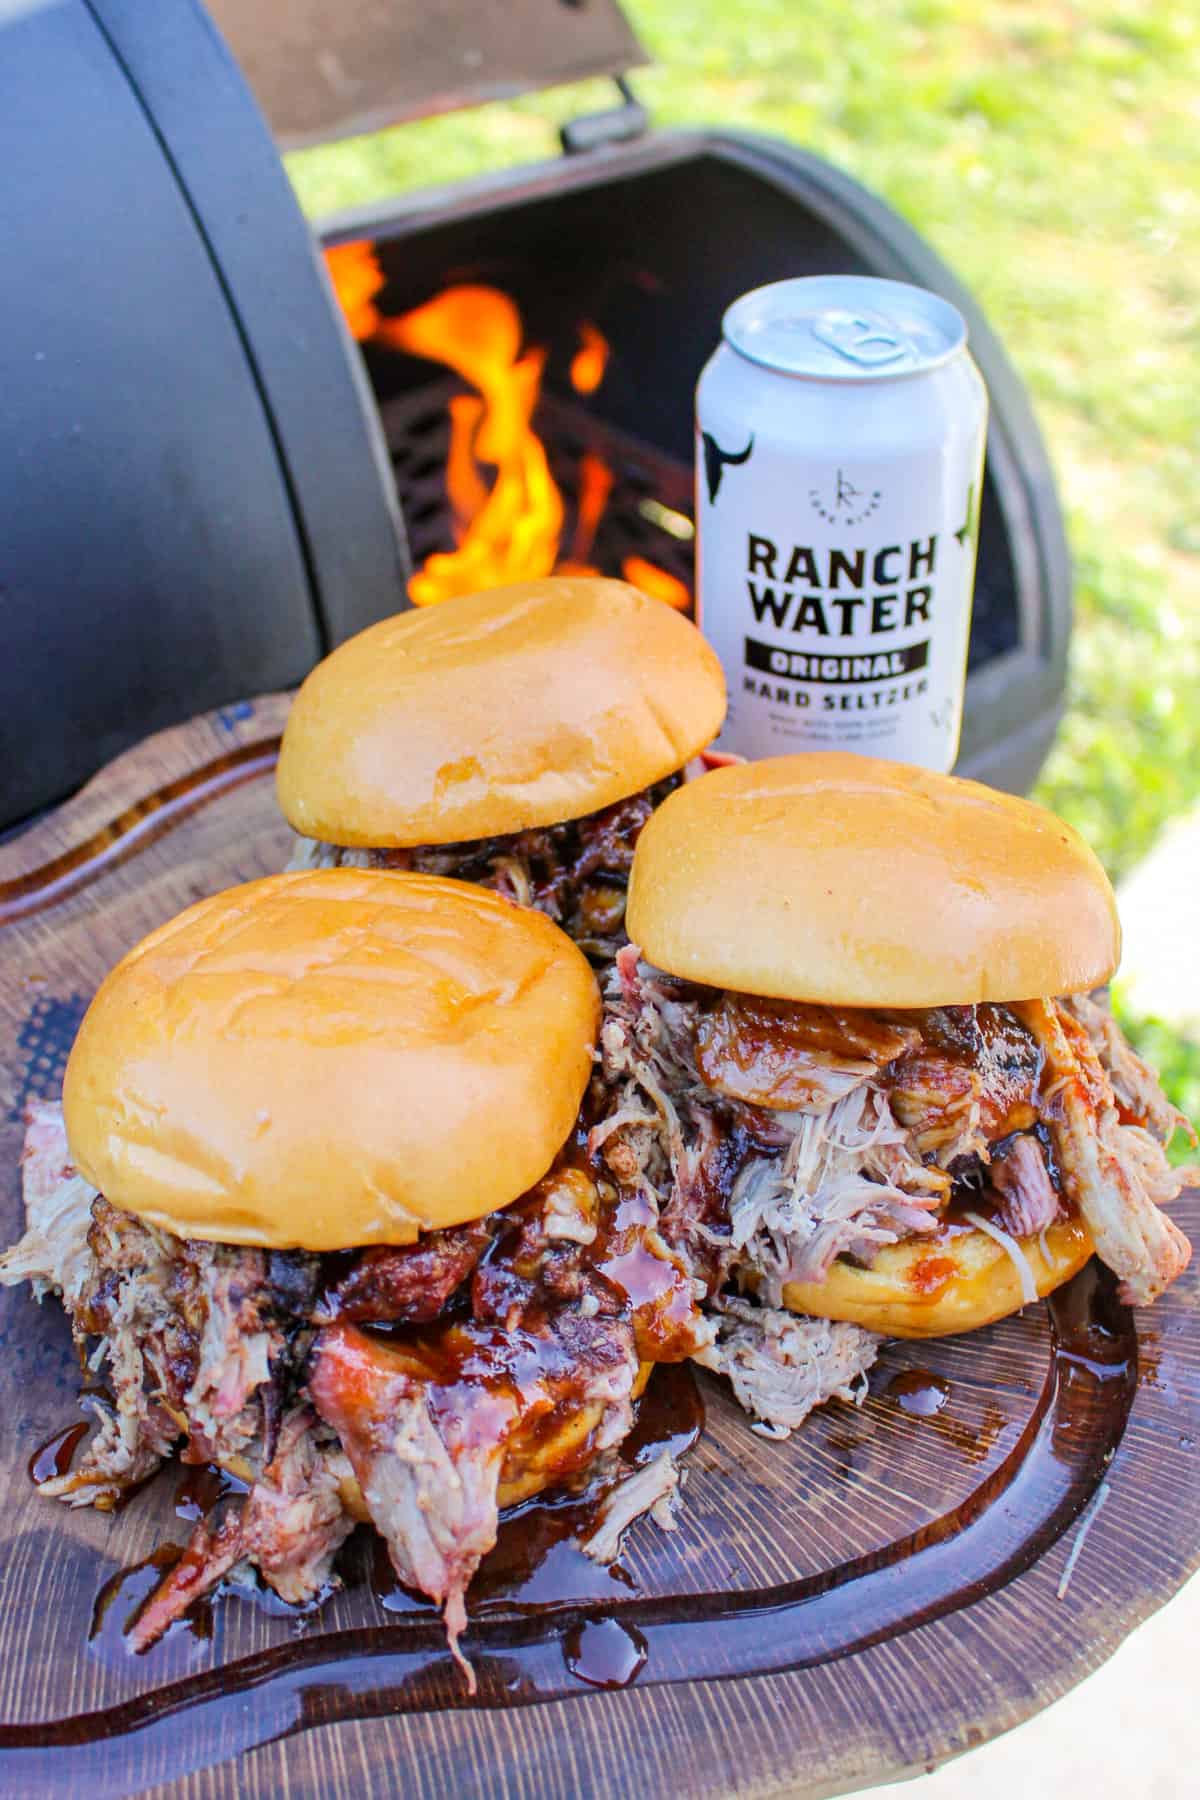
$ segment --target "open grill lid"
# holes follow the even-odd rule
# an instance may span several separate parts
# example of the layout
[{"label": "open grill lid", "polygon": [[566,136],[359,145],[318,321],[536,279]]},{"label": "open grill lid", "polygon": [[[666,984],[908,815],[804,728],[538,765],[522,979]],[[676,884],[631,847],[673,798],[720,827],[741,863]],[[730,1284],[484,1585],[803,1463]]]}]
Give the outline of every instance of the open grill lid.
[{"label": "open grill lid", "polygon": [[279,143],[289,149],[372,131],[409,120],[595,76],[618,75],[648,60],[615,0],[503,0],[503,5],[475,0],[264,0],[248,8],[242,0],[208,0],[209,8],[251,84]]}]

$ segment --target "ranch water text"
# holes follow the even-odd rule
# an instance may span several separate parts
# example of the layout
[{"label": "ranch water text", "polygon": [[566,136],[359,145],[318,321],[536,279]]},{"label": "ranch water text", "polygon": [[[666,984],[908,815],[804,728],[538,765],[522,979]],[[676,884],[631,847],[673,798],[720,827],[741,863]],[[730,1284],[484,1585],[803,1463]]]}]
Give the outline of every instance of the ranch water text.
[{"label": "ranch water text", "polygon": [[[928,489],[922,532],[884,537],[864,529],[812,532],[798,542],[748,494],[737,519],[711,520],[703,547],[702,626],[721,656],[730,690],[730,718],[720,743],[752,758],[810,747],[851,749],[939,768],[951,767],[958,744],[973,581],[977,487],[969,480],[939,518],[929,518]],[[860,504],[864,478],[839,467],[809,483],[817,493],[828,486],[830,506]],[[883,511],[883,482],[910,488],[903,471],[892,470],[864,491],[878,502],[870,523]]]}]

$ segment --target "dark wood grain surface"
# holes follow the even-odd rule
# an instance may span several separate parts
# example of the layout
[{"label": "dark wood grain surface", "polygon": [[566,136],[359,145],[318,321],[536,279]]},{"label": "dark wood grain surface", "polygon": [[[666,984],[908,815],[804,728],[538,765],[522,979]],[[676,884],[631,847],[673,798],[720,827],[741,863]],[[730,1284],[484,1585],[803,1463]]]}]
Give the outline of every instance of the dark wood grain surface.
[{"label": "dark wood grain surface", "polygon": [[[62,1314],[21,1291],[0,1294],[0,1791],[13,1794],[330,1795],[828,1794],[917,1771],[1012,1727],[1091,1672],[1200,1562],[1200,1370],[1195,1319],[1200,1284],[1189,1274],[1153,1312],[1134,1318],[1115,1304],[1108,1280],[1089,1270],[1055,1303],[968,1339],[888,1349],[861,1411],[835,1404],[784,1445],[757,1438],[717,1382],[701,1378],[708,1426],[691,1459],[679,1531],[636,1525],[615,1571],[597,1570],[563,1537],[552,1506],[508,1527],[472,1590],[467,1649],[480,1678],[470,1703],[431,1610],[382,1581],[367,1533],[350,1541],[342,1589],[319,1614],[297,1617],[244,1592],[227,1593],[142,1659],[127,1655],[120,1628],[148,1576],[128,1575],[164,1541],[183,1541],[178,1469],[165,1470],[115,1517],[57,1507],[39,1497],[26,1466],[35,1448],[78,1419],[78,1373]],[[81,1009],[108,966],[145,932],[203,893],[281,867],[289,848],[267,775],[286,702],[275,696],[154,738],[110,767],[76,799],[0,850],[0,1236],[19,1231],[17,1160],[25,1102],[54,1094]],[[1200,1235],[1200,1195],[1181,1201],[1181,1222]],[[543,1541],[543,1561],[523,1568],[531,1530]],[[588,1674],[629,1681],[611,1692],[590,1684]]]}]

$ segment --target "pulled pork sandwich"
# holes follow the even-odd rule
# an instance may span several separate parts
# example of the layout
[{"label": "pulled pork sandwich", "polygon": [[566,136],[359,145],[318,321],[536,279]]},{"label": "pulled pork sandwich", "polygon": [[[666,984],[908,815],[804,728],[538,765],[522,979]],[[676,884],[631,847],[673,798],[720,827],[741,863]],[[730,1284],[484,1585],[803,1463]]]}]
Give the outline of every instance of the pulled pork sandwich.
[{"label": "pulled pork sandwich", "polygon": [[177,1446],[185,1463],[218,1465],[246,1487],[240,1505],[205,1519],[132,1628],[141,1649],[236,1565],[251,1566],[285,1601],[316,1601],[331,1583],[334,1555],[357,1521],[370,1521],[385,1540],[398,1578],[441,1605],[456,1656],[467,1584],[496,1537],[498,1510],[553,1484],[596,1480],[608,1557],[629,1517],[649,1508],[666,1524],[677,1475],[667,1456],[619,1481],[615,1457],[651,1363],[682,1359],[711,1338],[686,1272],[654,1233],[652,1208],[613,1205],[586,1172],[578,1113],[591,1074],[600,996],[585,957],[549,920],[476,887],[439,878],[348,870],[274,876],[205,899],[147,938],[105,980],[85,1017],[67,1067],[62,1105],[33,1109],[24,1153],[25,1237],[0,1262],[0,1280],[60,1294],[88,1371],[105,1370],[112,1397],[79,1464],[41,1490],[71,1504],[110,1508]]},{"label": "pulled pork sandwich", "polygon": [[725,687],[719,661],[695,627],[668,606],[619,581],[551,577],[485,592],[385,620],[343,644],[311,672],[297,696],[285,729],[277,777],[279,805],[301,839],[291,867],[351,866],[432,873],[480,883],[551,916],[591,955],[606,960],[622,945],[625,893],[636,837],[653,809],[679,781],[682,769],[716,736],[725,715]]},{"label": "pulled pork sandwich", "polygon": [[771,1430],[795,1426],[811,1405],[861,1378],[882,1336],[933,1337],[983,1327],[1060,1286],[1094,1253],[1116,1273],[1125,1302],[1149,1304],[1188,1264],[1190,1245],[1162,1208],[1200,1171],[1171,1168],[1163,1147],[1183,1121],[1093,991],[1109,979],[1120,957],[1114,894],[1096,858],[1072,829],[1038,806],[965,781],[845,754],[813,754],[718,769],[670,796],[644,830],[635,859],[627,909],[630,938],[608,977],[600,1043],[611,1105],[591,1144],[621,1186],[653,1199],[663,1237],[703,1285],[719,1331],[699,1360],[731,1376],[736,1394]]}]

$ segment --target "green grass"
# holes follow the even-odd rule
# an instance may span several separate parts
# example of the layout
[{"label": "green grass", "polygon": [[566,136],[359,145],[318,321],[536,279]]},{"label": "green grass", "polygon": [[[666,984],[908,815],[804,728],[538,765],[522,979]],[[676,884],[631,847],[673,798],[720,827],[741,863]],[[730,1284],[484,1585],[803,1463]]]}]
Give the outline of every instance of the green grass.
[{"label": "green grass", "polygon": [[[1168,818],[1200,801],[1200,113],[1200,14],[1181,0],[1079,0],[878,0],[855,10],[836,0],[627,0],[626,10],[658,65],[634,81],[658,123],[721,122],[773,131],[824,154],[882,194],[923,232],[976,293],[1028,383],[1056,466],[1077,563],[1077,605],[1069,715],[1037,791],[1085,832],[1118,880],[1147,849]],[[554,154],[557,122],[612,102],[606,84],[589,84],[294,155],[288,165],[304,206],[317,213]],[[1200,1049],[1131,1020],[1138,1037],[1164,1061],[1175,1098],[1200,1109]]]}]

